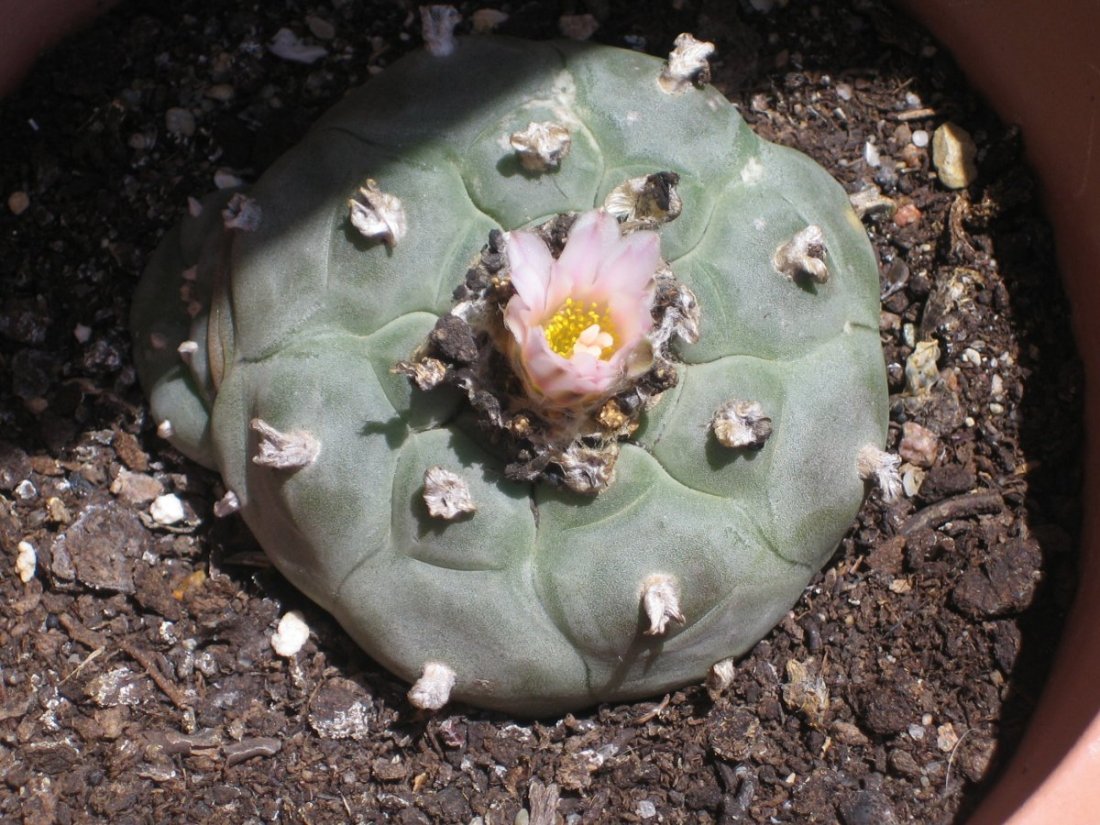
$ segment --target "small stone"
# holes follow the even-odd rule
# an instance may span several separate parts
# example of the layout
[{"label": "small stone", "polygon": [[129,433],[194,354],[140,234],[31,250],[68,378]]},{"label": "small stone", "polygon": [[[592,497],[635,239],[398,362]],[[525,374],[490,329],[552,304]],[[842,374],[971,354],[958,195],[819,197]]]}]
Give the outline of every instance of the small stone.
[{"label": "small stone", "polygon": [[648,800],[641,800],[637,803],[636,810],[637,816],[642,819],[649,819],[657,815],[657,811],[654,803]]},{"label": "small stone", "polygon": [[196,130],[196,119],[190,110],[179,107],[172,107],[165,112],[165,125],[168,132],[177,137],[187,138],[193,136]]},{"label": "small stone", "polygon": [[227,102],[231,100],[235,97],[235,88],[229,84],[222,83],[215,84],[207,88],[204,93],[207,98],[221,102]]},{"label": "small stone", "polygon": [[447,704],[456,680],[456,673],[446,665],[438,662],[426,662],[421,676],[408,692],[407,696],[412,706],[425,710],[438,710]]},{"label": "small stone", "polygon": [[163,439],[170,439],[174,434],[174,429],[170,419],[165,419],[159,423],[156,431],[158,436]]},{"label": "small stone", "polygon": [[926,395],[940,378],[937,362],[940,356],[939,344],[935,339],[918,342],[906,361],[905,369],[906,383],[906,392],[910,395]]},{"label": "small stone", "polygon": [[47,520],[53,524],[68,524],[72,518],[67,508],[61,499],[53,495],[46,500],[46,510]]},{"label": "small stone", "polygon": [[321,46],[305,44],[291,29],[281,27],[266,47],[272,54],[281,59],[308,65],[314,63],[328,55],[328,50]]},{"label": "small stone", "polygon": [[715,413],[711,421],[711,427],[719,443],[726,447],[733,448],[761,449],[772,433],[772,421],[764,412],[763,408],[757,401],[747,401],[731,400],[723,404]]},{"label": "small stone", "polygon": [[722,694],[732,685],[736,673],[734,659],[728,658],[715,663],[709,670],[705,683],[706,689],[712,700],[716,700]]},{"label": "small stone", "polygon": [[20,541],[17,546],[17,555],[15,563],[15,570],[21,581],[26,584],[35,576],[37,563],[37,552],[33,544],[27,541]]},{"label": "small stone", "polygon": [[896,201],[883,195],[878,187],[871,185],[849,196],[849,200],[858,217],[862,219],[866,217],[875,217],[881,215],[892,215],[897,207]]},{"label": "small stone", "polygon": [[25,479],[15,486],[13,491],[16,497],[22,501],[29,501],[37,496],[38,492],[34,484],[29,479]]},{"label": "small stone", "polygon": [[426,50],[435,57],[445,57],[453,53],[455,46],[454,30],[461,20],[461,15],[453,5],[429,5],[420,7],[422,34]]},{"label": "small stone", "polygon": [[297,610],[291,610],[282,616],[271,638],[271,645],[276,654],[285,658],[294,658],[309,638],[310,631],[302,613]]},{"label": "small stone", "polygon": [[565,37],[577,41],[585,41],[591,38],[599,28],[599,23],[593,15],[589,14],[563,15],[558,19],[558,31]]},{"label": "small stone", "polygon": [[792,238],[778,248],[773,257],[773,265],[777,272],[793,280],[798,280],[807,277],[815,283],[822,284],[828,281],[829,272],[825,259],[827,252],[823,232],[819,226],[809,225],[795,234]]},{"label": "small stone", "polygon": [[939,449],[939,440],[935,433],[916,422],[908,421],[903,425],[901,442],[898,447],[898,454],[906,461],[919,467],[927,468],[932,466],[936,459]]},{"label": "small stone", "polygon": [[334,25],[327,20],[316,15],[306,15],[305,22],[311,33],[320,40],[329,40],[334,39],[336,32]]},{"label": "small stone", "polygon": [[936,745],[941,752],[948,753],[953,750],[959,741],[959,737],[955,731],[953,724],[949,722],[937,727],[936,731],[937,735]]},{"label": "small stone", "polygon": [[220,190],[235,188],[243,185],[243,180],[238,176],[229,170],[220,167],[214,174],[214,183],[216,188]]},{"label": "small stone", "polygon": [[182,501],[176,494],[164,494],[156,498],[150,507],[150,515],[157,524],[168,526],[176,524],[184,520],[186,516]]},{"label": "small stone", "polygon": [[475,34],[486,34],[491,32],[509,19],[509,15],[497,9],[486,8],[475,11],[471,17],[472,27]]},{"label": "small stone", "polygon": [[894,215],[894,223],[899,227],[903,227],[919,223],[923,215],[920,209],[911,203],[900,205]]},{"label": "small stone", "polygon": [[349,218],[352,224],[364,237],[382,241],[391,247],[396,246],[404,236],[407,230],[407,218],[402,203],[396,196],[381,191],[374,179],[368,179],[348,201],[349,211]]},{"label": "small stone", "polygon": [[929,145],[930,139],[928,132],[923,129],[917,129],[912,132],[911,141],[914,146],[920,148],[925,148]]},{"label": "small stone", "polygon": [[679,586],[674,578],[665,574],[656,574],[649,577],[643,582],[640,595],[642,606],[650,625],[644,632],[646,636],[659,636],[666,632],[670,620],[681,624],[686,620],[680,608]]},{"label": "small stone", "polygon": [[658,79],[659,87],[668,94],[678,94],[695,85],[701,85],[710,81],[710,71],[709,60],[716,50],[713,43],[698,40],[689,33],[682,33],[675,38],[673,50],[670,54],[666,65]]},{"label": "small stone", "polygon": [[933,164],[943,184],[950,189],[961,189],[971,184],[977,178],[977,167],[975,161],[977,148],[968,132],[956,124],[949,122],[942,125],[935,130],[932,141],[933,155]]},{"label": "small stone", "polygon": [[7,200],[8,209],[15,215],[19,215],[26,211],[30,205],[30,199],[28,193],[22,190],[17,190],[10,193]]},{"label": "small stone", "polygon": [[214,513],[217,518],[225,518],[239,511],[241,506],[238,496],[232,490],[228,490],[225,495],[214,504],[213,509]]},{"label": "small stone", "polygon": [[471,497],[468,485],[462,477],[438,465],[428,468],[425,473],[423,498],[431,516],[449,521],[463,515],[475,512],[477,508]]},{"label": "small stone", "polygon": [[524,169],[531,172],[540,174],[558,169],[563,159],[569,152],[572,141],[569,131],[562,125],[551,122],[530,122],[524,130],[513,133],[509,136],[509,142]]},{"label": "small stone", "polygon": [[92,332],[91,328],[83,324],[78,323],[73,330],[74,337],[78,342],[83,344],[88,342],[91,338]]},{"label": "small stone", "polygon": [[326,681],[310,700],[307,720],[311,728],[323,739],[339,740],[348,739],[361,741],[369,737],[371,724],[375,717],[371,696],[358,682],[342,677],[335,677]]}]

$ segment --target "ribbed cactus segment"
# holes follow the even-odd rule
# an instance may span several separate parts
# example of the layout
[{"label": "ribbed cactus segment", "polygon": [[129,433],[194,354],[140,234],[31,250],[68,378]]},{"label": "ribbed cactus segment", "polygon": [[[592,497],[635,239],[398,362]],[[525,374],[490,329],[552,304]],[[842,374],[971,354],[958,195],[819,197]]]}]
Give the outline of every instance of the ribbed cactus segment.
[{"label": "ribbed cactus segment", "polygon": [[[862,448],[886,441],[886,383],[878,333],[878,276],[873,251],[840,186],[804,155],[759,140],[717,90],[690,84],[671,94],[661,88],[662,60],[603,46],[468,37],[447,57],[421,53],[402,59],[340,103],[230,207],[231,192],[212,196],[170,232],[151,259],[134,304],[135,358],[157,422],[183,453],[221,472],[239,510],[278,569],[329,611],[372,656],[415,686],[411,695],[425,709],[449,698],[526,715],[558,712],[598,701],[641,697],[705,678],[715,663],[743,653],[783,616],[847,530],[868,488],[856,463]],[[508,369],[507,346],[477,334],[500,320],[469,318],[438,331],[473,266],[484,294],[511,289],[503,234],[605,206],[624,222],[622,232],[656,231],[668,273],[698,305],[700,335],[670,337],[675,386],[655,390],[646,410],[628,414],[618,401],[591,412],[619,441],[609,484],[586,496],[544,481],[519,482],[502,441],[524,444],[523,416],[486,428],[491,414],[461,377],[470,346],[488,371]],[[454,358],[420,362],[440,334],[460,337],[470,328],[473,338],[444,342]],[[729,435],[735,410],[752,410],[745,443]]]}]

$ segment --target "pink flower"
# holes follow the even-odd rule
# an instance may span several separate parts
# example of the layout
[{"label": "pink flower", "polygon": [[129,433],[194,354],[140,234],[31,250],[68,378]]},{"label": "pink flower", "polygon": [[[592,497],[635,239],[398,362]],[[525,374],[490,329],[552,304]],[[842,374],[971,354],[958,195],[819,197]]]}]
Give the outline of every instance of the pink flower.
[{"label": "pink flower", "polygon": [[601,209],[582,213],[573,225],[560,257],[555,260],[545,242],[536,233],[521,231],[508,232],[506,249],[515,293],[505,308],[504,322],[514,338],[513,360],[528,390],[549,406],[566,407],[594,401],[617,391],[625,380],[638,376],[650,366],[652,352],[647,337],[653,325],[654,277],[660,262],[659,238],[653,231],[639,231],[622,236],[616,219]]}]

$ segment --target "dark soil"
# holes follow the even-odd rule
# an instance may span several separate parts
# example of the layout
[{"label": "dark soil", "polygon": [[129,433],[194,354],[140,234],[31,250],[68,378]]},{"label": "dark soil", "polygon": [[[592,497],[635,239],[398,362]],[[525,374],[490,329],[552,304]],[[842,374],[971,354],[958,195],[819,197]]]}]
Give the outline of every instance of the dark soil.
[{"label": "dark soil", "polygon": [[[739,663],[733,685],[716,697],[696,685],[649,703],[602,707],[533,724],[454,706],[434,716],[413,712],[400,684],[357,650],[338,627],[270,570],[239,520],[212,518],[221,482],[174,453],[154,432],[129,360],[127,310],[134,284],[159,236],[224,168],[250,180],[300,137],[313,119],[344,93],[420,42],[418,17],[393,2],[166,3],[131,0],[45,59],[18,94],[0,103],[0,212],[0,542],[0,819],[6,822],[286,822],[513,823],[588,822],[953,822],[972,809],[1015,746],[1041,689],[1074,585],[1079,501],[1081,375],[1053,262],[1052,243],[1017,136],[973,96],[945,54],[898,13],[867,0],[790,6],[759,14],[749,2],[511,2],[503,33],[555,37],[561,14],[594,12],[602,20],[594,39],[664,53],[681,30],[718,44],[715,80],[762,135],[805,151],[832,170],[852,194],[874,183],[894,206],[864,219],[883,265],[882,333],[893,395],[890,449],[898,449],[904,422],[920,424],[905,444],[921,488],[888,509],[873,495],[835,556],[782,624]],[[950,119],[969,129],[979,148],[979,178],[966,190],[945,189],[913,137]],[[312,67],[277,59],[263,45],[283,26],[312,39],[310,13],[334,26],[328,57]],[[905,365],[917,340],[939,341],[938,378],[928,393],[906,397]],[[276,656],[269,639],[280,614],[303,609],[314,636],[293,660]],[[188,518],[170,529],[149,518],[150,500],[164,491],[183,498]],[[37,549],[37,571],[24,584],[15,565],[21,541]],[[873,140],[881,162],[869,165],[865,146]]]}]

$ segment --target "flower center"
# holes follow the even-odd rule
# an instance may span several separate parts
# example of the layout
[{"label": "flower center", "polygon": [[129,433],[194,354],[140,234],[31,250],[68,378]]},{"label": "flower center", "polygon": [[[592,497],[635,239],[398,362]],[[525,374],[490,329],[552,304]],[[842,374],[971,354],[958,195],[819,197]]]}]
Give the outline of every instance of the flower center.
[{"label": "flower center", "polygon": [[585,305],[568,298],[543,326],[550,350],[567,359],[581,352],[589,354],[599,359],[608,360],[614,352],[617,344],[615,331],[605,306],[592,302]]}]

